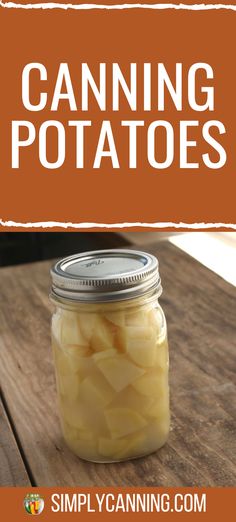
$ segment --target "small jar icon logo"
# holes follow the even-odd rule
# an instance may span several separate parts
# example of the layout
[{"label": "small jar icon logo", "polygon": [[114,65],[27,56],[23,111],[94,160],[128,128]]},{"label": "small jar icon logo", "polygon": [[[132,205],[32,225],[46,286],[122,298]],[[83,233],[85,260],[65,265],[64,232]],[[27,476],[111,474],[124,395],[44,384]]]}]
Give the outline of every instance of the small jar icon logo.
[{"label": "small jar icon logo", "polygon": [[33,515],[37,515],[41,514],[44,508],[44,501],[42,497],[38,494],[34,493],[30,493],[28,494],[27,494],[24,500],[24,507],[27,513]]}]

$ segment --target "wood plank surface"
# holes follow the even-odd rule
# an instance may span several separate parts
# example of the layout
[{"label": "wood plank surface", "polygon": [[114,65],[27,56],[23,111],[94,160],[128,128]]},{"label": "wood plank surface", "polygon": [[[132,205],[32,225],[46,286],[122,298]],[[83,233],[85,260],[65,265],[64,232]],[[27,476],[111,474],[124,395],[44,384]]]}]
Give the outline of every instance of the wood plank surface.
[{"label": "wood plank surface", "polygon": [[168,322],[171,370],[170,374],[172,425],[168,443],[158,452],[147,457],[123,463],[105,465],[83,462],[69,451],[62,440],[58,417],[54,375],[50,343],[50,317],[51,307],[48,298],[50,284],[49,271],[51,261],[1,269],[0,302],[0,377],[5,397],[32,474],[37,485],[44,486],[236,486],[236,370],[235,366],[236,342],[236,289],[168,242],[164,242],[144,248],[158,256],[164,291],[161,300]]},{"label": "wood plank surface", "polygon": [[0,485],[8,487],[11,486],[26,486],[30,485],[30,481],[23,461],[20,453],[13,433],[1,400],[0,398],[0,436],[1,440],[0,447]]}]

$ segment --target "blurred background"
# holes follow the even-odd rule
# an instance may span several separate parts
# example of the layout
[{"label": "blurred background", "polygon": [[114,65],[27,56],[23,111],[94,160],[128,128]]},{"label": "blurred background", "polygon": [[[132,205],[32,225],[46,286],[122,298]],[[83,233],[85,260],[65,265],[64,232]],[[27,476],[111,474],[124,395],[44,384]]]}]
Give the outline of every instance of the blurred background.
[{"label": "blurred background", "polygon": [[145,251],[145,245],[162,241],[169,241],[193,257],[232,284],[236,285],[236,232],[185,232],[181,233],[175,232],[121,232],[117,233],[113,232],[14,232],[0,233],[0,267],[8,266],[63,257],[72,254],[90,250],[109,248],[119,248],[133,246]]}]

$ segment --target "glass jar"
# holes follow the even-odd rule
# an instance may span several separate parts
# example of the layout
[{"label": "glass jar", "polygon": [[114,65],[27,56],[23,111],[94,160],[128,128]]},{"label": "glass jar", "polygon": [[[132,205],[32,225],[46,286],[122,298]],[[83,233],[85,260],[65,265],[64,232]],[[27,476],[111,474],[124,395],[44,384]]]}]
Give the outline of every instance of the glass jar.
[{"label": "glass jar", "polygon": [[52,344],[54,356],[61,425],[66,443],[75,454],[84,459],[95,462],[113,462],[144,456],[159,449],[167,441],[170,419],[169,406],[167,329],[164,313],[158,301],[162,291],[157,259],[150,254],[129,250],[103,250],[72,256],[58,262],[51,271],[52,283],[51,299],[55,306],[55,310],[52,320]]}]

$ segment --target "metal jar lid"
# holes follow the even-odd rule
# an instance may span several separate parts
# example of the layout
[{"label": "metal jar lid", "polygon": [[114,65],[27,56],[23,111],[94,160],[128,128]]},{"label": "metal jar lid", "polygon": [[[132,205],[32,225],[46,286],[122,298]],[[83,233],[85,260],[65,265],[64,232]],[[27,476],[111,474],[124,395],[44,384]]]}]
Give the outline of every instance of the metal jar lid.
[{"label": "metal jar lid", "polygon": [[155,289],[159,297],[162,292],[158,261],[156,257],[148,253],[133,250],[123,249],[113,249],[109,250],[102,250],[92,251],[74,255],[63,259],[57,262],[51,270],[52,284],[52,295],[56,297],[79,301],[94,302],[104,302],[135,298],[142,295],[150,290]]}]

